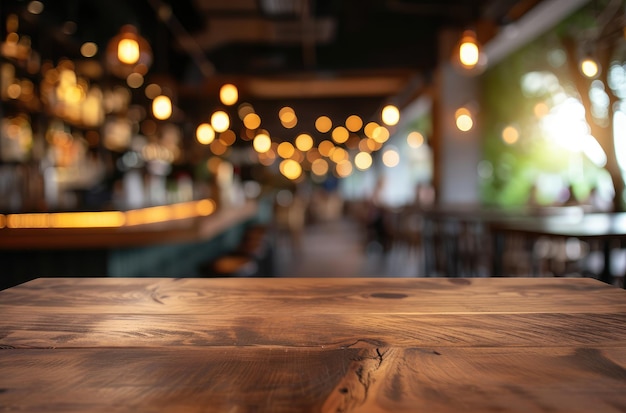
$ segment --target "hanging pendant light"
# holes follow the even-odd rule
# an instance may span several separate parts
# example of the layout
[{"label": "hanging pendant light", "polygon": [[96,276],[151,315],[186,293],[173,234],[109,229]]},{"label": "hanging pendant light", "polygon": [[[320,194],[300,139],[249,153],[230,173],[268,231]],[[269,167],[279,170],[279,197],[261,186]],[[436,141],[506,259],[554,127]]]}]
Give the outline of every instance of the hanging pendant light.
[{"label": "hanging pendant light", "polygon": [[137,28],[131,25],[125,25],[120,30],[119,34],[112,38],[108,43],[106,56],[107,66],[111,73],[121,78],[126,78],[132,73],[146,74],[152,62],[152,51],[149,44],[144,38],[139,35]]},{"label": "hanging pendant light", "polygon": [[454,50],[453,57],[453,61],[465,74],[477,74],[482,72],[486,68],[487,62],[487,58],[482,49],[482,45],[478,41],[476,33],[472,30],[465,30],[463,33]]}]

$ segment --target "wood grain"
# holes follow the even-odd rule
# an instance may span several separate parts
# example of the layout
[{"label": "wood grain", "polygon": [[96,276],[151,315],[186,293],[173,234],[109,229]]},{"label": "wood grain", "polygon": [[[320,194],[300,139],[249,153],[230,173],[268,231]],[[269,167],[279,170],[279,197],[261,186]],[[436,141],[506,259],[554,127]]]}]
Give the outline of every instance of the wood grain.
[{"label": "wood grain", "polygon": [[626,412],[626,291],[591,279],[521,278],[472,279],[210,279],[57,278],[36,280],[0,292],[0,411],[47,412],[509,412]]},{"label": "wood grain", "polygon": [[374,279],[370,278],[316,279],[309,278],[276,280],[257,278],[196,279],[140,278],[131,279],[91,278],[77,281],[76,277],[35,280],[7,291],[0,291],[0,313],[9,307],[18,309],[26,304],[31,312],[38,310],[58,313],[163,314],[245,314],[249,315],[270,314],[408,314],[541,313],[552,312],[565,313],[626,312],[624,292],[592,279],[520,278],[484,278]]}]

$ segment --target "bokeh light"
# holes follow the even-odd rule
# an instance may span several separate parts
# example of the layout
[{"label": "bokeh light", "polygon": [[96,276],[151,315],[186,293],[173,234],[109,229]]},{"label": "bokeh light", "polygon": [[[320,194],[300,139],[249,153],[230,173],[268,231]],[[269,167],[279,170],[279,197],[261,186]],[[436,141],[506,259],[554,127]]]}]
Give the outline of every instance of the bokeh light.
[{"label": "bokeh light", "polygon": [[306,152],[310,150],[313,146],[314,142],[312,137],[308,134],[305,133],[298,135],[295,140],[295,144],[297,148],[301,151]]},{"label": "bokeh light", "polygon": [[211,116],[211,120],[210,121],[211,125],[216,132],[223,132],[229,128],[230,124],[230,120],[228,115],[226,112],[218,110],[214,112]]},{"label": "bokeh light", "polygon": [[387,148],[383,153],[382,159],[383,163],[386,167],[392,168],[398,165],[400,161],[400,157],[398,151],[394,148]]},{"label": "bokeh light", "polygon": [[315,175],[319,176],[323,176],[327,174],[329,169],[329,166],[327,161],[323,159],[320,158],[313,161],[311,166],[311,170]]},{"label": "bokeh light", "polygon": [[392,105],[386,105],[382,110],[382,117],[381,115],[382,120],[386,125],[391,126],[395,125],[399,122],[400,116],[399,110],[396,106]]},{"label": "bokeh light", "polygon": [[368,169],[372,166],[373,160],[371,155],[367,152],[360,152],[355,156],[354,163],[356,167],[356,168],[363,171]]},{"label": "bokeh light", "polygon": [[458,129],[463,132],[466,132],[472,129],[474,123],[470,111],[466,108],[463,107],[458,109],[455,113],[455,122]]},{"label": "bokeh light", "polygon": [[290,129],[297,125],[297,117],[294,110],[290,106],[285,106],[279,110],[279,118],[283,127]]},{"label": "bokeh light", "polygon": [[235,85],[231,84],[225,84],[221,86],[219,94],[221,102],[225,105],[229,106],[233,105],[237,102],[238,98],[238,91]]},{"label": "bokeh light", "polygon": [[593,59],[589,57],[584,59],[583,59],[580,64],[580,69],[583,74],[584,75],[589,78],[593,78],[597,76],[599,72],[599,67],[597,62]]},{"label": "bokeh light", "polygon": [[349,176],[353,171],[353,167],[350,161],[346,160],[343,160],[337,164],[335,170],[337,175],[341,178],[345,178]]},{"label": "bokeh light", "polygon": [[357,132],[362,128],[363,124],[363,122],[361,118],[357,115],[350,115],[346,120],[345,124],[347,129],[351,132]]},{"label": "bokeh light", "polygon": [[407,142],[410,147],[414,148],[418,148],[422,146],[424,142],[424,137],[420,132],[415,131],[411,132],[407,135]]},{"label": "bokeh light", "polygon": [[171,116],[172,112],[172,104],[170,98],[164,95],[160,95],[155,98],[152,103],[152,110],[154,117],[160,120],[166,120]]},{"label": "bokeh light", "polygon": [[284,159],[287,159],[292,157],[295,151],[295,149],[293,145],[289,142],[282,142],[277,146],[277,151],[278,155]]},{"label": "bokeh light", "polygon": [[270,137],[266,132],[261,132],[254,137],[253,143],[253,147],[257,152],[262,153],[267,152],[270,150],[272,142]]},{"label": "bokeh light", "polygon": [[513,126],[509,125],[509,126],[505,127],[502,132],[502,140],[507,144],[511,145],[515,143],[519,140],[519,132],[517,128]]},{"label": "bokeh light", "polygon": [[212,127],[207,123],[202,123],[197,127],[196,132],[196,137],[198,142],[204,145],[208,145],[213,141],[215,137],[215,133]]},{"label": "bokeh light", "polygon": [[321,133],[327,133],[332,127],[332,122],[330,118],[326,116],[321,116],[316,119],[315,126],[317,130]]},{"label": "bokeh light", "polygon": [[261,119],[259,115],[253,112],[246,114],[243,119],[244,126],[249,129],[253,130],[259,128],[261,123]]},{"label": "bokeh light", "polygon": [[92,42],[86,42],[81,45],[80,51],[82,56],[88,58],[93,57],[97,54],[98,50],[96,43]]},{"label": "bokeh light", "polygon": [[281,162],[279,167],[280,172],[286,177],[291,180],[295,180],[299,178],[302,173],[302,168],[300,164],[294,160],[290,159],[286,159]]},{"label": "bokeh light", "polygon": [[348,140],[349,136],[349,132],[345,127],[341,126],[337,126],[332,132],[332,138],[335,142],[339,144],[344,143]]},{"label": "bokeh light", "polygon": [[318,150],[321,155],[327,157],[329,157],[331,152],[334,148],[335,146],[332,142],[328,140],[323,140],[318,146]]}]

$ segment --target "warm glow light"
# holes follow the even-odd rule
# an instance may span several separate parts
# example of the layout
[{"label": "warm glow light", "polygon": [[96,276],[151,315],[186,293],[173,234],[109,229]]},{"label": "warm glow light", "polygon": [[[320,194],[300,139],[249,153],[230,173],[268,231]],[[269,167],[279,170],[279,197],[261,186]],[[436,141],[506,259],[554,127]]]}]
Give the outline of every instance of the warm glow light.
[{"label": "warm glow light", "polygon": [[350,161],[346,160],[343,160],[336,165],[336,172],[339,177],[342,178],[348,177],[352,172],[353,171],[353,167]]},{"label": "warm glow light", "polygon": [[120,28],[120,32],[109,41],[106,50],[106,64],[108,69],[116,76],[123,78],[127,78],[129,74],[134,72],[146,75],[152,62],[152,50],[147,40],[140,36],[137,30],[133,25],[127,24]]},{"label": "warm glow light", "polygon": [[150,99],[154,99],[162,93],[162,88],[157,84],[153,83],[148,85],[147,85],[144,91],[145,96]]},{"label": "warm glow light", "polygon": [[294,128],[297,124],[297,118],[294,110],[290,107],[287,106],[280,109],[279,114],[279,118],[282,125],[286,128]]},{"label": "warm glow light", "polygon": [[424,141],[424,137],[420,132],[414,131],[407,135],[407,142],[410,147],[414,148],[418,148],[423,145]]},{"label": "warm glow light", "polygon": [[44,5],[42,2],[34,0],[36,1],[30,1],[27,7],[27,9],[29,13],[37,15],[42,13],[44,9]]},{"label": "warm glow light", "polygon": [[366,139],[366,145],[367,147],[371,152],[380,150],[383,146],[383,143],[376,142],[374,139]]},{"label": "warm glow light", "polygon": [[364,131],[366,136],[370,138],[373,138],[374,132],[380,125],[379,125],[375,122],[370,122],[365,126]]},{"label": "warm glow light", "polygon": [[331,152],[335,147],[335,146],[332,142],[328,140],[323,140],[318,146],[318,150],[321,155],[327,157],[329,157]]},{"label": "warm glow light", "polygon": [[513,144],[518,141],[519,137],[519,131],[513,126],[508,126],[503,129],[502,134],[502,139],[505,143],[509,144]]},{"label": "warm glow light", "polygon": [[160,95],[155,98],[152,103],[152,109],[154,117],[160,120],[166,120],[171,116],[172,112],[172,106],[170,98],[164,95]]},{"label": "warm glow light", "polygon": [[124,225],[125,221],[124,213],[119,211],[106,211],[102,212],[83,212],[59,213],[12,214],[7,216],[7,228],[70,228],[93,227],[103,228],[108,227],[118,227]]},{"label": "warm glow light", "polygon": [[310,150],[313,146],[314,142],[312,137],[309,135],[305,133],[298,135],[295,140],[295,144],[297,148],[301,151],[306,152]]},{"label": "warm glow light", "polygon": [[176,204],[125,211],[75,212],[16,214],[0,215],[0,228],[95,228],[113,228],[148,224],[180,219],[186,219],[198,216],[206,216],[212,214],[216,208],[215,202],[209,198],[204,200],[185,202]]},{"label": "warm glow light", "polygon": [[82,56],[88,58],[92,57],[96,55],[98,51],[98,49],[97,45],[93,42],[86,42],[81,45],[80,51]]},{"label": "warm glow light", "polygon": [[229,129],[220,134],[219,139],[220,142],[226,146],[230,146],[234,144],[235,143],[237,138],[235,132]]},{"label": "warm glow light", "polygon": [[210,144],[215,139],[215,133],[212,127],[207,123],[201,123],[197,128],[196,133],[196,137],[199,143],[206,145]]},{"label": "warm glow light", "polygon": [[306,155],[306,159],[311,163],[318,159],[321,159],[321,155],[317,149],[315,148],[313,148],[307,152]]},{"label": "warm glow light", "polygon": [[244,116],[243,120],[244,126],[249,129],[253,130],[258,128],[259,127],[261,123],[261,119],[259,115],[255,113],[249,113]]},{"label": "warm glow light", "polygon": [[346,123],[345,124],[347,129],[352,132],[357,132],[362,128],[363,124],[363,122],[361,118],[357,115],[351,115],[346,119]]},{"label": "warm glow light", "polygon": [[363,171],[369,169],[371,166],[373,162],[372,156],[369,153],[365,152],[360,152],[355,156],[354,161],[354,163],[357,168],[358,169]]},{"label": "warm glow light", "polygon": [[140,54],[139,49],[139,45],[137,41],[133,39],[121,39],[118,44],[117,53],[118,58],[122,63],[129,64],[134,64],[138,62]]},{"label": "warm glow light", "polygon": [[50,227],[57,228],[95,227],[118,227],[124,225],[125,221],[124,213],[117,211],[106,211],[102,212],[84,212],[62,213],[50,214]]},{"label": "warm glow light", "polygon": [[279,110],[279,119],[284,122],[289,122],[293,120],[295,116],[295,112],[292,107],[285,106]]},{"label": "warm glow light", "polygon": [[347,129],[342,126],[337,126],[332,132],[332,138],[335,142],[339,144],[344,143],[348,140],[349,136],[349,133]]},{"label": "warm glow light", "polygon": [[330,118],[326,116],[321,116],[316,119],[315,126],[317,130],[321,133],[327,133],[332,127],[332,122]]},{"label": "warm glow light", "polygon": [[358,145],[358,149],[363,152],[372,152],[372,147],[371,149],[368,143],[369,141],[374,142],[374,141],[369,138],[364,138],[360,140]]},{"label": "warm glow light", "polygon": [[461,63],[466,66],[471,67],[475,66],[478,62],[479,52],[478,46],[472,42],[465,42],[460,45],[459,51]]},{"label": "warm glow light", "polygon": [[136,89],[142,86],[144,82],[144,78],[141,74],[137,73],[131,73],[127,78],[127,85],[132,88]]},{"label": "warm glow light", "polygon": [[253,147],[257,152],[262,153],[268,152],[271,148],[272,143],[269,135],[263,132],[256,135],[253,141]]},{"label": "warm glow light", "polygon": [[238,98],[238,90],[235,85],[231,84],[224,84],[220,89],[219,95],[220,97],[220,101],[225,105],[229,106],[233,105],[237,102]]},{"label": "warm glow light", "polygon": [[390,168],[397,166],[399,164],[400,158],[399,153],[394,149],[388,149],[383,153],[382,160],[384,165]]},{"label": "warm glow light", "polygon": [[347,160],[349,159],[349,155],[347,151],[344,149],[340,147],[335,147],[330,153],[330,158],[333,162],[338,163],[342,161]]},{"label": "warm glow light", "polygon": [[279,170],[284,176],[291,180],[295,180],[299,178],[302,173],[302,169],[300,164],[294,160],[288,159],[281,162],[279,166]]},{"label": "warm glow light", "polygon": [[542,118],[547,115],[548,115],[550,110],[549,106],[545,103],[543,102],[539,102],[534,106],[533,111],[536,117],[538,118]]},{"label": "warm glow light", "polygon": [[589,78],[593,78],[597,76],[599,72],[599,67],[597,63],[594,59],[588,57],[581,61],[580,68],[581,72],[587,77]]},{"label": "warm glow light", "polygon": [[230,125],[230,121],[229,117],[227,113],[223,111],[216,111],[211,115],[211,119],[210,121],[211,125],[216,132],[223,132],[228,129]]},{"label": "warm glow light", "polygon": [[477,66],[480,60],[480,50],[476,35],[473,31],[467,29],[463,34],[458,47],[458,58],[460,63],[463,67],[467,69],[471,69]]},{"label": "warm glow light", "polygon": [[210,145],[210,149],[213,154],[217,156],[221,156],[221,155],[225,154],[228,149],[228,147],[220,140],[214,140]]},{"label": "warm glow light", "polygon": [[396,106],[392,105],[386,105],[382,110],[381,116],[382,120],[386,125],[391,126],[395,125],[399,122],[400,116],[399,110]]},{"label": "warm glow light", "polygon": [[379,143],[383,143],[387,141],[389,139],[390,135],[389,131],[386,127],[382,126],[378,126],[373,130],[372,134],[372,138],[375,142]]},{"label": "warm glow light", "polygon": [[323,159],[320,158],[313,161],[311,166],[311,170],[315,175],[320,176],[327,174],[329,167],[328,162]]},{"label": "warm glow light", "polygon": [[459,108],[455,113],[455,120],[457,128],[461,131],[466,132],[472,129],[474,123],[471,114],[469,110],[465,108]]},{"label": "warm glow light", "polygon": [[216,207],[215,201],[211,199],[205,199],[197,201],[196,208],[197,214],[201,216],[206,216],[210,215],[215,211]]},{"label": "warm glow light", "polygon": [[13,83],[7,87],[6,92],[7,96],[12,99],[17,99],[20,97],[21,93],[21,88],[20,84],[17,83]]},{"label": "warm glow light", "polygon": [[282,142],[277,146],[277,151],[278,155],[284,159],[287,159],[292,157],[295,151],[294,147],[291,143],[287,142]]},{"label": "warm glow light", "polygon": [[254,109],[252,105],[250,103],[244,102],[245,103],[241,103],[238,107],[238,115],[241,120],[243,120],[246,116],[247,115],[251,113],[254,113]]}]

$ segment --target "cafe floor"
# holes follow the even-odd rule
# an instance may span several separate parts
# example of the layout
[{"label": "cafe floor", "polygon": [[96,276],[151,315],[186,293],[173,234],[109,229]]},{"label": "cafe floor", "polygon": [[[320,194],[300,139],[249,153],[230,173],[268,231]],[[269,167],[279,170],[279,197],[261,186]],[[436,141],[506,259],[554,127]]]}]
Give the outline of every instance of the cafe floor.
[{"label": "cafe floor", "polygon": [[308,225],[301,238],[300,245],[285,233],[279,233],[276,240],[276,250],[275,259],[277,276],[284,277],[414,277],[420,273],[419,249],[398,244],[385,253],[380,244],[373,242],[367,242],[364,231],[357,221],[349,218],[318,222]]}]

